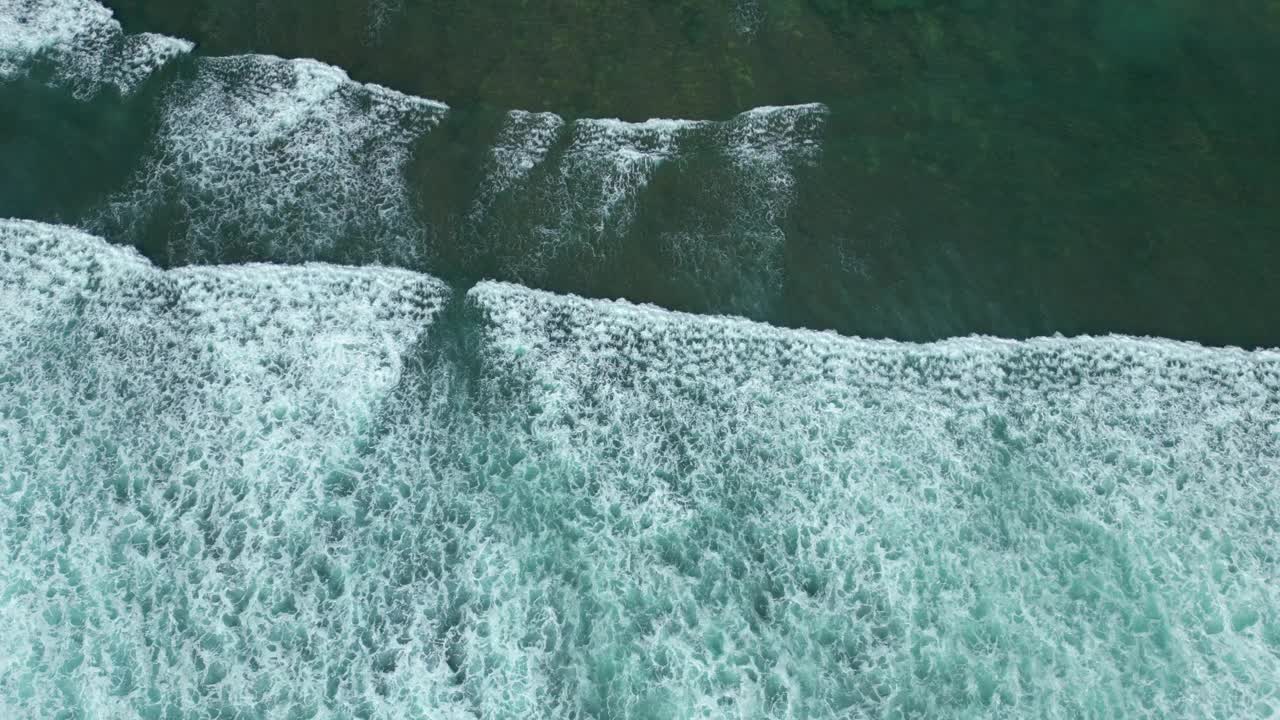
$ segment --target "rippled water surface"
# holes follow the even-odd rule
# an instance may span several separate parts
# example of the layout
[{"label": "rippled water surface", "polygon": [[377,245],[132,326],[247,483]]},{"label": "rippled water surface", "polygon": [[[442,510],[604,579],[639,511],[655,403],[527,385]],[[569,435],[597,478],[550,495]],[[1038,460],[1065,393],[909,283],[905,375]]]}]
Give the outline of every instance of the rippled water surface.
[{"label": "rippled water surface", "polygon": [[527,3],[364,0],[199,2],[0,0],[0,219],[0,299],[0,716],[20,718],[546,718],[1271,717],[1280,700],[1280,390],[1278,125],[1280,6],[1273,3],[928,1],[924,0]]}]

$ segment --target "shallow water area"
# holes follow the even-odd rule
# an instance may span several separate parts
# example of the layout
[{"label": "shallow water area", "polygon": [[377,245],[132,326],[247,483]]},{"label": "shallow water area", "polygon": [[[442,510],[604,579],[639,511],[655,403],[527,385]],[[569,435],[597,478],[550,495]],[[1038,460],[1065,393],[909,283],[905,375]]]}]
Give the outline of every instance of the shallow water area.
[{"label": "shallow water area", "polygon": [[612,714],[628,717],[813,717],[864,714],[1122,715],[1153,707],[1168,716],[1267,704],[1280,663],[1275,510],[1280,457],[1280,355],[1122,337],[1005,341],[977,337],[925,345],[868,341],[482,283],[460,295],[430,277],[384,268],[240,266],[159,271],[137,255],[70,229],[12,221],[3,225],[0,414],[7,502],[0,514],[0,549],[9,557],[40,558],[4,566],[5,653],[5,702],[22,714],[235,714],[355,709],[374,717]]}]

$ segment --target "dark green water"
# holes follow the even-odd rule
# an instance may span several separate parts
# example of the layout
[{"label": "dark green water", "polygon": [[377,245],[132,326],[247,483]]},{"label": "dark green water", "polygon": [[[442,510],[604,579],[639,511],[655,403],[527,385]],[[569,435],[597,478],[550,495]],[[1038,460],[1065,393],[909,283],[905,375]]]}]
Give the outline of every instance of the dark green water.
[{"label": "dark green water", "polygon": [[[865,336],[928,339],[979,332],[1006,336],[1122,332],[1249,346],[1280,344],[1269,308],[1280,306],[1275,278],[1280,212],[1274,158],[1280,157],[1280,92],[1268,69],[1280,66],[1280,13],[1265,2],[1216,5],[1160,0],[1137,3],[1075,2],[1029,8],[1023,3],[532,3],[378,3],[114,3],[128,31],[151,30],[198,41],[200,54],[259,52],[318,59],[344,68],[354,79],[449,103],[453,110],[434,131],[407,139],[406,185],[413,202],[405,221],[425,230],[430,259],[408,264],[450,278],[498,277],[601,297],[621,297],[699,312],[734,312],[773,322]],[[570,218],[555,233],[604,236],[612,251],[591,264],[566,256],[541,273],[511,237],[547,226],[546,197],[517,187],[496,220],[470,218],[504,114],[511,109],[555,112],[567,120],[590,117],[727,119],[752,107],[813,102],[829,108],[822,126],[806,133],[819,150],[788,169],[794,189],[766,223],[697,191],[732,185],[714,143],[670,158],[629,195],[634,221],[596,228],[586,216]],[[17,147],[4,168],[3,214],[83,222],[145,157],[165,92],[194,83],[190,60],[182,60],[130,99],[68,109],[65,97],[36,86],[6,88],[3,119],[7,143]],[[660,238],[693,233],[733,258],[712,272],[683,270]],[[367,226],[342,234],[345,251],[317,255],[366,262],[385,241]],[[163,216],[151,232],[126,237],[162,262],[173,231]],[[750,234],[776,234],[762,259],[759,243],[732,240]],[[55,199],[38,188],[61,184]]]},{"label": "dark green water", "polygon": [[1275,2],[910,0],[439,2],[404,0],[0,1],[0,718],[1245,718],[1280,712],[1280,432],[1280,262],[1280,5]]}]

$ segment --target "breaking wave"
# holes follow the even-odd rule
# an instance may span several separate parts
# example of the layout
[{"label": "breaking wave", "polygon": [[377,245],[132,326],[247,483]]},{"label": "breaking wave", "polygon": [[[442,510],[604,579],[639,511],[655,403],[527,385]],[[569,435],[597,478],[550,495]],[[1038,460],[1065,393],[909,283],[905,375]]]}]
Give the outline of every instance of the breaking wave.
[{"label": "breaking wave", "polygon": [[352,81],[342,70],[314,61],[247,55],[196,59],[194,76],[177,83],[165,100],[155,150],[130,189],[113,199],[94,225],[141,245],[159,217],[167,225],[162,229],[168,262],[206,262],[248,258],[293,262],[343,258],[343,243],[360,248],[359,261],[418,265],[426,231],[412,212],[403,174],[414,141],[432,129],[448,111],[443,104]]},{"label": "breaking wave", "polygon": [[1186,716],[1265,709],[1280,673],[1276,525],[1280,468],[1280,355],[1131,337],[954,340],[929,344],[868,341],[481,282],[462,296],[434,278],[401,270],[323,265],[157,269],[134,252],[69,229],[11,220],[0,225],[0,546],[0,704],[17,716],[189,716],[360,714],[369,717],[525,717]]},{"label": "breaking wave", "polygon": [[193,43],[152,33],[125,34],[109,9],[91,0],[0,0],[0,81],[37,73],[48,76],[52,82],[69,87],[79,99],[88,99],[109,85],[125,96],[132,93],[160,66],[191,51]]},{"label": "breaking wave", "polygon": [[470,210],[473,252],[497,259],[505,277],[541,284],[566,265],[589,274],[593,270],[622,262],[630,250],[658,259],[672,273],[710,285],[736,311],[750,310],[732,296],[780,292],[785,235],[783,223],[794,199],[797,169],[817,162],[826,108],[819,104],[756,108],[726,121],[653,120],[637,123],[590,118],[569,122],[549,113],[510,112],[491,154],[486,177]]}]

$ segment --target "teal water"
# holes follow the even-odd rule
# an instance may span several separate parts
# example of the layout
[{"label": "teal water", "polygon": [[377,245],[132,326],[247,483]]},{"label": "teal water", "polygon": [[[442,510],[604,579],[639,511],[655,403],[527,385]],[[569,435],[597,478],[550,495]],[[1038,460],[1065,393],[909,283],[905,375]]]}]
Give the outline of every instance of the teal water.
[{"label": "teal water", "polygon": [[1275,322],[1275,91],[1262,79],[1280,15],[1271,5],[1067,3],[1037,10],[997,2],[468,4],[435,2],[119,3],[120,20],[91,0],[0,0],[0,218],[0,258],[0,716],[20,718],[455,718],[1270,717],[1280,710],[1280,357]]}]

